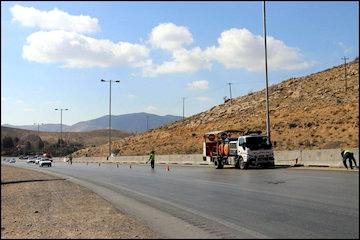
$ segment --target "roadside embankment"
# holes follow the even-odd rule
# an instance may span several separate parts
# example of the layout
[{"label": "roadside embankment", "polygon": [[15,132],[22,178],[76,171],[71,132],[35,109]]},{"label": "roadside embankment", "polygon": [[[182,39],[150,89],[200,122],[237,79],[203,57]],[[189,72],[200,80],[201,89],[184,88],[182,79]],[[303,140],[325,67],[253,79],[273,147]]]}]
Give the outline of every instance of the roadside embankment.
[{"label": "roadside embankment", "polygon": [[[321,150],[305,150],[283,151],[274,151],[276,165],[298,166],[313,167],[323,167],[344,168],[340,153],[340,149],[323,149]],[[168,164],[191,165],[212,165],[212,163],[203,160],[202,154],[188,154],[181,155],[156,155],[156,164]],[[90,163],[90,162],[97,163],[105,162],[108,163],[133,164],[144,164],[148,160],[149,156],[115,156],[117,157],[112,157],[108,160],[104,157],[85,157],[75,158],[73,162]],[[357,163],[359,163],[359,148],[351,149],[354,153],[355,158]]]},{"label": "roadside embankment", "polygon": [[13,167],[11,166],[1,165],[1,239],[18,238],[22,239],[27,238],[95,238],[157,238],[157,234],[152,231],[147,227],[140,224],[113,207],[110,203],[84,187],[75,184],[63,179],[35,171]]}]

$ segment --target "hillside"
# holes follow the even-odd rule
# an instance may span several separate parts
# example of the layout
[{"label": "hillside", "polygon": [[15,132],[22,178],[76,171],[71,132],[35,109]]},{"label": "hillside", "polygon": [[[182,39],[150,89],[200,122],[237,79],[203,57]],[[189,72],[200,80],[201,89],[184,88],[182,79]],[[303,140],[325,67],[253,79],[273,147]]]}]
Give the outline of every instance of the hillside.
[{"label": "hillside", "polygon": [[[108,142],[108,130],[102,129],[103,130],[98,130],[87,132],[63,132],[63,137],[64,141],[67,141],[81,143],[87,146],[91,146],[95,145],[104,144]],[[37,135],[37,131],[26,130],[14,128],[6,127],[1,126],[1,139],[6,136],[14,138],[15,137],[22,138],[26,136],[33,135]],[[39,134],[41,139],[50,143],[56,142],[60,137],[60,133],[54,132],[41,132],[40,130]],[[117,130],[112,130],[112,139],[114,140],[119,139],[130,136],[129,132],[128,134]]]},{"label": "hillside", "polygon": [[[120,131],[129,133],[138,132],[138,133],[143,132],[147,130],[147,117],[148,119],[148,125],[149,129],[156,128],[160,127],[160,126],[174,122],[182,118],[183,117],[170,115],[162,116],[142,112],[140,113],[135,113],[119,115],[112,115],[112,128]],[[71,125],[67,125],[63,124],[63,132],[87,132],[95,130],[107,129],[109,125],[109,119],[108,115],[106,115],[95,119],[79,122],[75,124]],[[60,124],[44,124],[40,126],[40,130],[46,132],[60,132]],[[37,131],[37,125],[24,125],[18,126],[6,124],[1,126]]]},{"label": "hillside", "polygon": [[[357,59],[347,65],[348,78],[347,80],[348,88],[345,93],[344,70],[344,65],[339,65],[323,71],[299,78],[291,78],[269,88],[271,133],[272,142],[276,142],[275,150],[304,149],[320,149],[346,147],[358,147],[359,115],[359,63]],[[113,148],[119,149],[121,155],[137,155],[148,154],[151,149],[156,150],[157,154],[195,153],[202,153],[202,137],[205,132],[216,130],[231,129],[259,129],[266,133],[265,90],[242,96],[181,121],[113,142]],[[98,147],[83,149],[75,153],[78,157],[86,154],[96,156],[105,156],[107,152],[107,145],[102,145]]]}]

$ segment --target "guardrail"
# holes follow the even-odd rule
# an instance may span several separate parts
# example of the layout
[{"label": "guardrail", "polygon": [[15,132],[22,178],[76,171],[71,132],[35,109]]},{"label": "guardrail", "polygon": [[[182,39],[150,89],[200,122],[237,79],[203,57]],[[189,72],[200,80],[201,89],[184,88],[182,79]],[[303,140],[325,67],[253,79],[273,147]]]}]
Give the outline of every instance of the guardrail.
[{"label": "guardrail", "polygon": [[[306,166],[343,167],[342,159],[340,153],[340,149],[321,149],[319,150],[304,150],[282,151],[274,151],[276,165],[285,165],[292,166],[301,165]],[[156,164],[166,164],[170,165],[174,164],[185,165],[213,165],[207,161],[203,161],[202,154],[186,154],[182,155],[156,155]],[[104,157],[82,157],[73,159],[73,162],[92,163],[107,163],[130,164],[145,164],[149,156],[120,156],[112,157],[108,160]],[[359,163],[359,149],[357,148],[349,149],[353,152],[357,163]]]}]

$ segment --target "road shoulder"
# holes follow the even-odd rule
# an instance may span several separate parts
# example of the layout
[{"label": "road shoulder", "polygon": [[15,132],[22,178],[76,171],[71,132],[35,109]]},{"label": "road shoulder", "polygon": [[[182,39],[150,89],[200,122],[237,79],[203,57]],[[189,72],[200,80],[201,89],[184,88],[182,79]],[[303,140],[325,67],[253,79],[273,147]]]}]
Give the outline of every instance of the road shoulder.
[{"label": "road shoulder", "polygon": [[160,235],[153,231],[147,226],[136,221],[125,213],[112,206],[112,204],[91,191],[66,179],[35,171],[5,165],[1,165],[1,238],[156,238]]}]

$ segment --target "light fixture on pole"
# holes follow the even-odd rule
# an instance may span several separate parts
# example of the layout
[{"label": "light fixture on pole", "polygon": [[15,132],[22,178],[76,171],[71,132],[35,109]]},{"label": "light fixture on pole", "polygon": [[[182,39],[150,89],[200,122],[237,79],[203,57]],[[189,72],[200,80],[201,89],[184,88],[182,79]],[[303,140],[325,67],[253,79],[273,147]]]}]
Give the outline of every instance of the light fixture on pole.
[{"label": "light fixture on pole", "polygon": [[107,160],[111,155],[111,88],[112,82],[119,83],[121,82],[118,80],[107,80],[101,79],[101,82],[109,82],[109,154]]},{"label": "light fixture on pole", "polygon": [[62,113],[63,111],[67,111],[70,110],[66,108],[66,109],[61,108],[57,108],[53,110],[59,111],[61,112],[61,116],[60,127],[60,134],[61,132],[60,137],[60,154],[61,156],[59,157],[62,157],[62,141],[63,143],[62,136]]},{"label": "light fixture on pole", "polygon": [[263,22],[264,38],[264,42],[265,60],[265,69],[266,87],[266,112],[267,116],[266,121],[267,142],[269,144],[271,143],[270,138],[270,126],[269,107],[269,99],[268,94],[269,96],[268,89],[268,73],[267,54],[267,45],[266,22],[266,10],[265,1],[263,1]]}]

